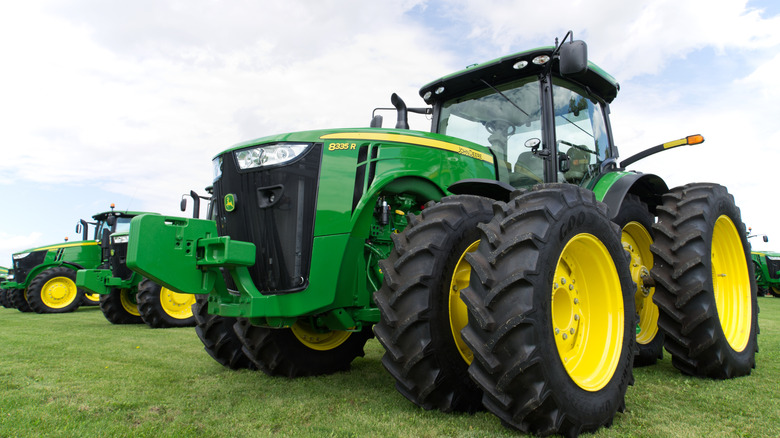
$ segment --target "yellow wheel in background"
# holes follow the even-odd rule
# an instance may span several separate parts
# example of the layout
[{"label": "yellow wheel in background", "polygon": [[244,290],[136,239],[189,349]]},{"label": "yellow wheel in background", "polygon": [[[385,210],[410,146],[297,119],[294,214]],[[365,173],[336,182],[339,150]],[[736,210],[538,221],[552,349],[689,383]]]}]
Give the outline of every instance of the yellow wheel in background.
[{"label": "yellow wheel in background", "polygon": [[466,249],[460,256],[453,271],[448,297],[450,329],[458,351],[466,363],[470,364],[473,359],[473,354],[461,337],[461,331],[466,325],[468,321],[468,315],[467,308],[460,296],[461,291],[468,287],[471,274],[471,267],[465,259],[466,254],[475,251],[479,244],[479,240],[469,245]]},{"label": "yellow wheel in background", "polygon": [[319,332],[311,328],[310,324],[298,320],[291,328],[294,335],[302,344],[311,349],[321,351],[325,351],[334,349],[342,344],[348,339],[351,334],[349,331],[335,331]]}]

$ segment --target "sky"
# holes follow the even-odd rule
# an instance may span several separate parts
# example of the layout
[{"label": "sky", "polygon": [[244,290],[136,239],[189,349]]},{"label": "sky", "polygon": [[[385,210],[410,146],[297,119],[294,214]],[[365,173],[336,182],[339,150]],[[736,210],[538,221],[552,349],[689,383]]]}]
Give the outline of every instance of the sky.
[{"label": "sky", "polygon": [[[181,196],[191,190],[202,193],[212,179],[211,158],[235,143],[267,135],[319,128],[368,127],[374,107],[390,107],[390,95],[395,91],[411,106],[425,106],[417,91],[422,85],[467,66],[531,48],[552,44],[569,30],[588,44],[589,59],[614,76],[622,87],[611,107],[612,132],[622,157],[690,134],[702,134],[706,140],[702,145],[674,149],[637,162],[630,169],[659,175],[672,187],[691,182],[715,182],[725,185],[735,198],[747,226],[769,237],[769,244],[753,237],[753,249],[780,250],[780,205],[774,196],[780,159],[780,124],[774,111],[780,101],[780,5],[776,0],[720,0],[715,8],[710,0],[592,1],[402,0],[377,2],[360,0],[133,0],[33,0],[0,4],[0,49],[4,59],[0,75],[0,192],[5,200],[0,215],[0,265],[9,267],[13,251],[80,238],[74,231],[77,221],[110,208],[191,216],[178,210]],[[429,130],[427,120],[412,120],[412,129]],[[385,127],[394,116],[387,113]]]}]

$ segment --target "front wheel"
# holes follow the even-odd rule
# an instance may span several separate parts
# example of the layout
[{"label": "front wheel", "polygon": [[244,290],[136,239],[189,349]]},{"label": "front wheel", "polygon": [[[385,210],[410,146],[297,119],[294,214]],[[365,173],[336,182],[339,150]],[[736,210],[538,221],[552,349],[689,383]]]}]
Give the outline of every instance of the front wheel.
[{"label": "front wheel", "polygon": [[547,435],[556,433],[573,436],[611,424],[617,411],[624,411],[627,386],[633,383],[632,364],[636,348],[635,333],[634,285],[630,276],[628,257],[621,244],[619,227],[608,219],[606,205],[597,202],[592,192],[571,185],[547,184],[515,195],[508,204],[496,203],[494,220],[481,226],[481,242],[476,252],[466,256],[472,267],[470,285],[462,295],[468,309],[468,323],[462,335],[475,357],[468,371],[484,392],[483,404],[506,424],[528,433]]},{"label": "front wheel", "polygon": [[79,290],[75,284],[76,276],[76,270],[63,267],[54,267],[43,271],[39,274],[31,281],[27,291],[27,300],[31,309],[37,313],[62,313],[71,312],[79,307],[83,298],[83,291]]},{"label": "front wheel", "polygon": [[467,322],[467,310],[460,297],[461,291],[468,286],[471,270],[464,257],[479,246],[479,232],[477,225],[492,218],[492,203],[489,199],[476,196],[462,195],[443,198],[440,202],[429,202],[419,216],[410,216],[409,225],[402,233],[393,235],[394,248],[388,258],[380,262],[384,276],[384,284],[373,296],[381,314],[381,319],[374,329],[377,338],[386,350],[381,362],[396,380],[396,389],[412,402],[426,409],[473,412],[481,408],[481,391],[469,377],[468,367],[474,357],[462,340],[460,332]]},{"label": "front wheel", "polygon": [[371,328],[367,327],[358,332],[316,330],[304,319],[299,320],[290,328],[268,328],[251,325],[248,319],[240,318],[233,327],[243,345],[243,351],[257,368],[269,375],[292,378],[335,373],[348,370],[353,359],[364,356],[364,345],[372,335]]},{"label": "front wheel", "polygon": [[113,324],[140,324],[144,323],[139,312],[136,300],[137,294],[135,290],[126,288],[120,289],[116,288],[112,288],[108,294],[100,295],[100,300],[99,302],[100,308],[107,320]]},{"label": "front wheel", "polygon": [[26,294],[26,290],[22,289],[9,289],[7,292],[8,298],[7,296],[8,301],[12,308],[15,308],[21,312],[33,312],[29,305],[27,301]]},{"label": "front wheel", "polygon": [[203,294],[197,296],[193,311],[196,322],[195,331],[204,346],[205,351],[220,364],[232,369],[256,369],[254,365],[243,351],[242,343],[236,334],[233,327],[236,322],[236,318],[210,314],[208,312],[208,295]]},{"label": "front wheel", "polygon": [[658,221],[654,226],[656,240],[651,247],[656,261],[652,273],[656,286],[655,301],[660,310],[659,327],[665,332],[666,348],[672,356],[672,364],[685,374],[721,379],[725,379],[749,374],[755,365],[755,354],[757,350],[758,312],[753,268],[746,230],[733,198],[722,185],[697,183],[675,188],[663,196],[662,203],[658,208]]},{"label": "front wheel", "polygon": [[148,279],[144,279],[139,283],[137,296],[138,310],[143,320],[150,328],[193,327],[195,323],[192,307],[196,299],[195,294],[186,294],[174,292]]}]

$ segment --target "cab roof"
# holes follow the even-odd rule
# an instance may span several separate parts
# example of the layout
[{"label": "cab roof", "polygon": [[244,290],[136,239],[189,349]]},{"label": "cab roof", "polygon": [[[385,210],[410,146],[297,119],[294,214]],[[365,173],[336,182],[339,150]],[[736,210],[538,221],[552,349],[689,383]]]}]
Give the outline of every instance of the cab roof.
[{"label": "cab roof", "polygon": [[[482,80],[487,82],[494,86],[524,77],[538,74],[544,70],[546,64],[538,65],[532,61],[541,55],[551,57],[556,47],[546,46],[512,54],[483,63],[474,65],[436,80],[422,87],[419,93],[428,104],[449,99],[458,96],[486,87]],[[593,63],[588,60],[588,71],[571,80],[585,86],[608,103],[614,100],[619,90],[619,85],[613,77]],[[558,59],[550,59],[553,74],[559,77]],[[522,63],[526,66],[518,68]]]}]

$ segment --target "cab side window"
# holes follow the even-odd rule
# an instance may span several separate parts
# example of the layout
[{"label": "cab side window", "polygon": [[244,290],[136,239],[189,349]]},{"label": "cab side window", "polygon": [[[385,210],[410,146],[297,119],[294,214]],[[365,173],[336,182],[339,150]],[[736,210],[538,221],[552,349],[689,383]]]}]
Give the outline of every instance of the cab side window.
[{"label": "cab side window", "polygon": [[564,181],[573,184],[583,185],[590,181],[598,172],[600,163],[609,158],[610,150],[603,109],[599,102],[589,97],[585,91],[560,79],[555,79],[553,83],[553,95],[555,119],[555,131],[560,163]]}]

